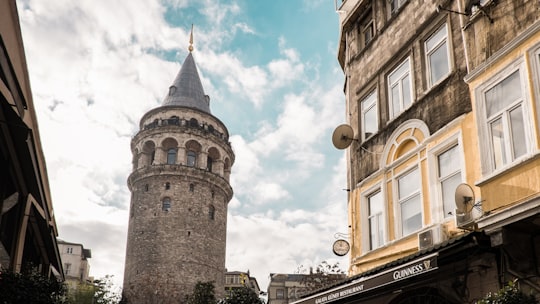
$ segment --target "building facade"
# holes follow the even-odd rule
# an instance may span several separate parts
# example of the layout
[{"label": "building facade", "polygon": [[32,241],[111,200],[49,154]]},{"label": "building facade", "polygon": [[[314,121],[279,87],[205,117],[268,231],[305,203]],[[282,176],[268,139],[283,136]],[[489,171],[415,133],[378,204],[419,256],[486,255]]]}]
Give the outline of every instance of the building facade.
[{"label": "building facade", "polygon": [[274,273],[270,273],[270,280],[269,284],[267,288],[267,298],[268,304],[286,304],[291,303],[299,299],[301,295],[305,294],[306,289],[305,286],[305,274],[296,274]]},{"label": "building facade", "polygon": [[67,283],[74,287],[79,283],[91,283],[92,279],[89,275],[90,267],[88,259],[92,257],[90,249],[85,249],[82,244],[68,242],[58,239],[58,246],[61,257],[65,279]]},{"label": "building facade", "polygon": [[46,166],[41,144],[39,130],[32,96],[16,4],[15,0],[0,1],[0,269],[8,269],[17,273],[28,267],[35,267],[47,276],[56,275],[63,279],[62,267],[56,239],[58,233],[53,211]]},{"label": "building facade", "polygon": [[227,271],[225,274],[225,292],[226,294],[232,291],[232,290],[247,287],[254,291],[259,296],[261,292],[256,278],[251,276],[249,270],[247,272],[235,271]]},{"label": "building facade", "polygon": [[217,296],[222,297],[224,288],[227,206],[233,194],[229,178],[234,159],[226,126],[210,112],[209,98],[204,92],[190,47],[190,51],[161,106],[146,113],[140,121],[140,130],[132,139],[131,148],[133,155],[133,171],[127,181],[132,195],[131,200],[123,293],[128,303],[182,303],[198,281],[204,282],[213,281]]},{"label": "building facade", "polygon": [[307,294],[319,289],[323,286],[329,285],[341,281],[346,278],[346,275],[341,273],[334,273],[314,272],[311,268],[309,274],[297,274],[275,273],[270,273],[270,281],[267,290],[267,298],[268,304],[286,304],[295,302]]},{"label": "building facade", "polygon": [[514,280],[524,293],[538,296],[540,292],[540,114],[540,3],[526,0],[485,0],[479,1],[421,0],[343,0],[339,8],[340,32],[338,59],[345,73],[346,120],[355,135],[347,149],[349,198],[348,207],[351,245],[349,279],[344,283],[329,287],[296,303],[472,303]]}]

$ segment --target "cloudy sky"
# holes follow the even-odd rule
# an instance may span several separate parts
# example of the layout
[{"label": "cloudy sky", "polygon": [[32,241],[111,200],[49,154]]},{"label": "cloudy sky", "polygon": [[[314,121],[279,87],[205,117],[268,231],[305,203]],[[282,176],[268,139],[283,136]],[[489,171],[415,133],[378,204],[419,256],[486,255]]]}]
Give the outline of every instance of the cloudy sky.
[{"label": "cloudy sky", "polygon": [[337,232],[347,232],[346,169],[344,153],[331,146],[331,135],[334,128],[345,121],[343,86],[344,76],[337,62],[338,17],[332,0],[280,0],[264,1],[242,0],[46,0],[17,0],[32,88],[60,238],[79,243],[92,250],[91,275],[97,277],[112,274],[119,285],[122,281],[130,194],[125,182],[131,170],[130,140],[137,133],[138,121],[145,112],[160,105],[187,54],[190,27],[194,24],[194,57],[199,69],[205,91],[211,98],[211,111],[228,127],[236,157],[230,181],[236,194],[229,205],[226,266],[229,270],[250,271],[265,291],[271,272],[293,273],[299,265],[314,266],[322,261],[339,262],[344,270],[348,265],[347,258],[337,258],[330,249]]}]

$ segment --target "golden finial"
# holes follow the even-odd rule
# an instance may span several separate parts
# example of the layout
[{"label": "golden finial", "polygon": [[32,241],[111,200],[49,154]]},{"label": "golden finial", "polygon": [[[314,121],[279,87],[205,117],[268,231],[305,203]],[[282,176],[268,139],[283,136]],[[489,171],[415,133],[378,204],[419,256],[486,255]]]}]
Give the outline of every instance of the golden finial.
[{"label": "golden finial", "polygon": [[192,26],[190,35],[190,39],[189,42],[190,44],[188,48],[189,52],[192,52],[193,50],[193,23]]}]

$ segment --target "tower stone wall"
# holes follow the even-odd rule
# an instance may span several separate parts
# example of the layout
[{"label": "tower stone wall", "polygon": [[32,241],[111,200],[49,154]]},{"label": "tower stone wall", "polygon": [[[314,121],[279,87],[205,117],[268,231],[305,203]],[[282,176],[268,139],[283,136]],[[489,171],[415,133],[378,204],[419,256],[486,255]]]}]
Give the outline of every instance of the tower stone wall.
[{"label": "tower stone wall", "polygon": [[[141,120],[139,132],[132,138],[133,170],[128,179],[131,198],[123,294],[128,303],[182,303],[198,281],[213,281],[217,297],[223,296],[224,289],[227,206],[233,194],[229,181],[231,167],[234,162],[234,153],[230,145],[228,131],[224,124],[209,112],[209,97],[201,98],[202,89],[190,52],[162,107],[148,111]],[[185,85],[190,82],[195,82],[196,95],[193,92],[193,84]],[[186,70],[196,73],[186,76]]]}]

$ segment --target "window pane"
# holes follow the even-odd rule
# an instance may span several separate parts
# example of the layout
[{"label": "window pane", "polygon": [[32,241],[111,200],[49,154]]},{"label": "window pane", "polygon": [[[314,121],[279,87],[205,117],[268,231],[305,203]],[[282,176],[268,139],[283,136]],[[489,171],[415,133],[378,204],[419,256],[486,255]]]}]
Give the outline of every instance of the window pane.
[{"label": "window pane", "polygon": [[193,167],[194,166],[195,166],[196,159],[196,155],[195,152],[191,151],[188,151],[187,156],[187,166]]},{"label": "window pane", "polygon": [[443,77],[449,73],[448,60],[448,54],[447,45],[445,41],[441,46],[436,49],[429,57],[431,84],[435,83],[442,79]]},{"label": "window pane", "polygon": [[368,198],[368,212],[369,232],[370,250],[375,249],[383,245],[384,241],[383,237],[384,233],[384,228],[383,223],[382,216],[384,205],[382,192],[378,191],[378,192],[374,194]]},{"label": "window pane", "polygon": [[493,153],[495,169],[499,168],[506,163],[506,156],[504,144],[505,139],[504,138],[503,127],[501,117],[491,123],[491,130],[490,128],[491,133]]},{"label": "window pane", "polygon": [[426,42],[426,52],[430,52],[438,45],[441,40],[446,39],[447,33],[447,28],[445,23],[433,36],[431,36]]},{"label": "window pane", "polygon": [[398,81],[400,80],[405,73],[408,73],[409,65],[409,59],[407,58],[397,69],[392,72],[389,78],[390,85],[392,85]]},{"label": "window pane", "polygon": [[520,106],[510,112],[510,119],[511,129],[512,143],[513,157],[514,159],[525,154],[527,150],[527,146],[525,137],[525,133],[523,117],[522,107]]},{"label": "window pane", "polygon": [[402,231],[402,235],[405,236],[410,234],[420,229],[422,226],[421,206],[420,201],[420,195],[417,195],[402,203],[401,204],[401,209]]},{"label": "window pane", "polygon": [[460,169],[460,160],[458,152],[457,145],[456,145],[438,156],[439,174],[439,178],[444,178],[454,172]]},{"label": "window pane", "polygon": [[375,214],[382,213],[383,211],[383,206],[382,191],[381,193],[380,191],[375,194],[369,197],[368,200],[368,209],[369,215],[373,215]]},{"label": "window pane", "polygon": [[403,109],[408,107],[411,103],[411,89],[410,78],[408,74],[402,81],[402,85],[403,97],[402,95],[403,101]]},{"label": "window pane", "polygon": [[518,70],[492,88],[485,92],[486,114],[488,119],[489,118],[503,109],[507,105],[511,104],[522,96],[521,91],[520,79],[519,70]]},{"label": "window pane", "polygon": [[419,191],[420,187],[420,180],[419,171],[420,170],[416,169],[401,177],[398,181],[398,185],[399,197],[400,200],[414,193]]},{"label": "window pane", "polygon": [[377,132],[377,116],[376,109],[377,108],[373,107],[372,108],[368,110],[365,114],[364,119],[364,132],[367,133],[373,134]]},{"label": "window pane", "polygon": [[175,164],[176,162],[176,150],[174,149],[169,149],[167,155],[167,164]]},{"label": "window pane", "polygon": [[443,212],[445,218],[450,216],[454,213],[455,205],[455,190],[462,180],[461,175],[458,171],[458,173],[445,180],[441,182],[442,195],[443,205]]},{"label": "window pane", "polygon": [[372,133],[370,134],[376,133],[378,128],[377,123],[377,117],[376,96],[375,92],[373,92],[365,99],[361,103],[362,111],[363,115],[362,119],[363,127],[363,132],[366,133]]},{"label": "window pane", "polygon": [[391,88],[392,104],[393,114],[394,116],[401,112],[400,97],[399,88],[398,84]]}]

